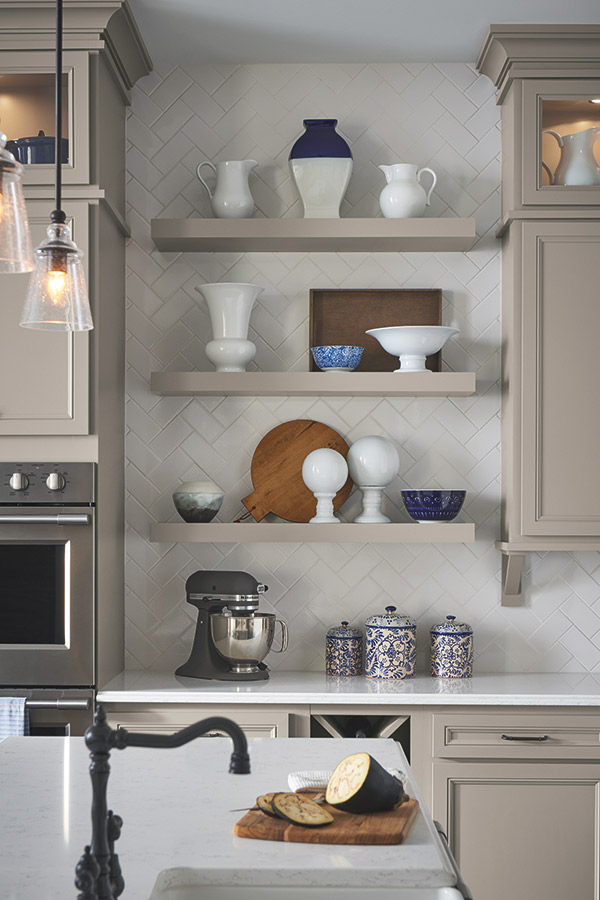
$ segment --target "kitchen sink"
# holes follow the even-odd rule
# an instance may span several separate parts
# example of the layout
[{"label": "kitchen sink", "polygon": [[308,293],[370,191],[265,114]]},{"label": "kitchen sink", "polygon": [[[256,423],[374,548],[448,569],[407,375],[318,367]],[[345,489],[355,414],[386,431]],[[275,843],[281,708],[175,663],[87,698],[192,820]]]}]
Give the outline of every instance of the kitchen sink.
[{"label": "kitchen sink", "polygon": [[202,871],[190,868],[173,868],[160,872],[149,900],[304,900],[308,897],[312,900],[337,900],[343,898],[356,898],[362,900],[463,900],[462,895],[453,887],[394,888],[337,887],[278,886],[210,885],[202,884]]}]

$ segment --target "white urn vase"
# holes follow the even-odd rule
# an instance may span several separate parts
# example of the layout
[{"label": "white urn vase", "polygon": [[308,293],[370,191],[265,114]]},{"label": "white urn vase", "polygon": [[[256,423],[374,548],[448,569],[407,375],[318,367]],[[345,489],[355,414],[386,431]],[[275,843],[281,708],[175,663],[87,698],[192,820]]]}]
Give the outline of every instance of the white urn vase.
[{"label": "white urn vase", "polygon": [[218,372],[244,372],[248,364],[253,360],[256,353],[256,346],[247,339],[250,315],[256,299],[263,289],[259,285],[240,283],[224,283],[201,284],[195,288],[205,299],[211,319],[213,338],[206,346],[205,353]]}]

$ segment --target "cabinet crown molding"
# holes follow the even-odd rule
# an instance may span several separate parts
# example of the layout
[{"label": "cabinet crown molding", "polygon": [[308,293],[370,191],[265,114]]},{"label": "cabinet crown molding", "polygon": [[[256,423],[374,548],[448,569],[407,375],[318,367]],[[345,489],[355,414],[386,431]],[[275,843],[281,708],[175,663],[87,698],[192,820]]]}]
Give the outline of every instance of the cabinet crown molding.
[{"label": "cabinet crown molding", "polygon": [[514,78],[552,78],[563,77],[600,78],[600,24],[584,24],[580,25],[491,25],[484,41],[476,62],[476,70],[492,79],[502,98]]},{"label": "cabinet crown molding", "polygon": [[[131,10],[128,0],[64,0],[64,50],[105,50],[125,89],[129,90],[137,80],[152,71],[152,61]],[[55,0],[0,0],[0,50],[55,50]]]}]

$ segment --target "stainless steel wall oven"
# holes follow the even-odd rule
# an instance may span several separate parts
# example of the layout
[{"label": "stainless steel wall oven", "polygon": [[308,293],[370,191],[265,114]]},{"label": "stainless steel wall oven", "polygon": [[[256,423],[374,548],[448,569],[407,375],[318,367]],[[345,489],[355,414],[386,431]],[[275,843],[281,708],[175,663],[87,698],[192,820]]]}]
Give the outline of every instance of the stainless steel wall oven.
[{"label": "stainless steel wall oven", "polygon": [[[0,687],[5,695],[9,688],[49,688],[58,690],[56,697],[43,696],[49,710],[65,696],[61,690],[67,688],[92,689],[94,684],[95,556],[95,466],[91,463],[58,464],[0,463]],[[37,705],[30,705],[30,714],[41,706]],[[77,709],[72,702],[62,709]],[[71,689],[68,700],[77,700]]]}]

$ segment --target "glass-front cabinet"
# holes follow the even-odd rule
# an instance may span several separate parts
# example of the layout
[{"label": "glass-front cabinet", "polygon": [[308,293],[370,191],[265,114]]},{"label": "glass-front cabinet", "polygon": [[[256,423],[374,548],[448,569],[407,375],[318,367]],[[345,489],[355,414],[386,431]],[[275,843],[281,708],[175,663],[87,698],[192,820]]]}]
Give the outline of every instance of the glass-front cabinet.
[{"label": "glass-front cabinet", "polygon": [[[7,51],[0,54],[0,129],[8,138],[7,148],[25,167],[24,185],[52,185],[54,181],[55,134],[54,77],[54,53],[41,51],[36,53]],[[62,149],[63,179],[64,184],[87,184],[90,180],[90,157],[88,112],[89,66],[87,53],[68,51],[64,53]]]},{"label": "glass-front cabinet", "polygon": [[520,134],[522,159],[520,195],[513,198],[512,209],[519,206],[587,206],[600,204],[600,80],[582,79],[575,80],[529,79],[514,84],[513,90],[521,92],[522,109]]}]

